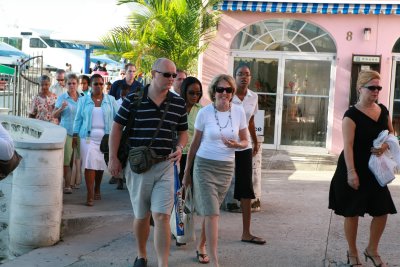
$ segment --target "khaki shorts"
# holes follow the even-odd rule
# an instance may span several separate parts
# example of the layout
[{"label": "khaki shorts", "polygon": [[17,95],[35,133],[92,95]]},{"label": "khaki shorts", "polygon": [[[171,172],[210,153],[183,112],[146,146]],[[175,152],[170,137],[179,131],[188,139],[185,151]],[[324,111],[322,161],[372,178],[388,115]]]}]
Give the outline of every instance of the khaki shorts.
[{"label": "khaki shorts", "polygon": [[[72,146],[72,137],[73,136],[67,135],[65,144],[64,149],[64,166],[70,166],[70,164],[72,156],[73,151]],[[81,158],[80,157],[80,139],[78,136],[76,152],[77,152],[77,159]]]},{"label": "khaki shorts", "polygon": [[174,201],[173,197],[174,195],[174,171],[173,164],[168,161],[163,161],[163,162],[156,164],[148,171],[141,174],[137,174],[131,171],[129,164],[125,169],[126,184],[129,192],[135,218],[140,219],[145,218],[148,212],[160,213],[170,215],[171,213]]}]

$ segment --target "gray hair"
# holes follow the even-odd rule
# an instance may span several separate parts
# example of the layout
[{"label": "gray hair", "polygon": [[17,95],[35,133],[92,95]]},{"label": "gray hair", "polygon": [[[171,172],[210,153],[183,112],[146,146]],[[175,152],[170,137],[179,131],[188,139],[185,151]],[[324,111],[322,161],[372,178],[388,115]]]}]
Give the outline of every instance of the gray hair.
[{"label": "gray hair", "polygon": [[67,72],[63,69],[57,69],[56,71],[56,75],[60,74],[64,74]]},{"label": "gray hair", "polygon": [[74,73],[69,73],[67,76],[67,80],[75,80],[79,82],[79,80],[78,76]]}]

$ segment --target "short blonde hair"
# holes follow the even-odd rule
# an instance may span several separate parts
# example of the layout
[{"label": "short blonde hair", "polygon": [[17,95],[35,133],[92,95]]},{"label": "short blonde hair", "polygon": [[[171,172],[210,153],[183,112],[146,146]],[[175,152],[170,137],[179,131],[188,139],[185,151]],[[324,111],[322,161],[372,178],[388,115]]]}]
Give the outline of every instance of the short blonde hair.
[{"label": "short blonde hair", "polygon": [[225,74],[220,74],[216,76],[215,76],[209,85],[208,89],[208,93],[211,100],[214,101],[215,97],[216,88],[219,82],[223,80],[229,83],[229,85],[233,88],[232,97],[235,93],[236,89],[236,83],[233,77],[229,75]]},{"label": "short blonde hair", "polygon": [[364,86],[371,81],[371,80],[376,79],[380,80],[381,78],[379,73],[375,71],[371,70],[364,70],[359,73],[357,81],[357,89],[358,89]]}]

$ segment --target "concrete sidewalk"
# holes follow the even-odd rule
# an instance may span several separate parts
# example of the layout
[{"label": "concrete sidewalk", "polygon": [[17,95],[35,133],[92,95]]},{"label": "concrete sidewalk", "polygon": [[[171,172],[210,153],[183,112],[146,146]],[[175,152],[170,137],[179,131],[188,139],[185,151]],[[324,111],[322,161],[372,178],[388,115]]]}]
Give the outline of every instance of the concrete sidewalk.
[{"label": "concrete sidewalk", "polygon": [[[219,254],[221,266],[267,266],[275,267],[297,266],[301,267],[324,266],[345,266],[347,246],[343,232],[343,218],[335,215],[327,208],[330,181],[336,166],[336,156],[326,155],[291,153],[280,151],[263,150],[262,188],[261,211],[252,215],[252,230],[253,234],[265,237],[268,244],[261,246],[240,242],[241,226],[241,214],[222,212],[220,218]],[[132,215],[131,206],[127,190],[120,191],[115,189],[115,185],[108,185],[109,176],[105,176],[102,188],[102,201],[96,201],[94,207],[85,207],[85,186],[70,195],[64,195],[63,238],[56,246],[38,249],[3,264],[3,266],[71,266],[75,267],[92,266],[100,267],[111,266],[132,266],[136,254],[135,239],[132,233]],[[400,266],[400,226],[400,215],[391,215],[380,246],[382,258],[392,266]],[[171,247],[169,266],[199,266],[195,258],[195,243],[177,248],[173,240]],[[360,256],[368,241],[370,217],[360,218],[358,241]],[[395,203],[399,209],[400,197],[400,179],[396,179],[390,188]],[[157,266],[152,232],[148,248],[149,266]],[[373,266],[370,260],[365,266]],[[201,230],[197,224],[197,234]],[[361,257],[362,263],[366,261]]]}]

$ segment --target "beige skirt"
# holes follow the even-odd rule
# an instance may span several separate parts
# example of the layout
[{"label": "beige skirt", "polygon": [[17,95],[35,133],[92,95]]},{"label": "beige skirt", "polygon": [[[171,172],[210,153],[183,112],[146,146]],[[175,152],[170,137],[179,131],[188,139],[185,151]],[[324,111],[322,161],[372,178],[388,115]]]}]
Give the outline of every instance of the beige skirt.
[{"label": "beige skirt", "polygon": [[193,178],[193,186],[195,206],[196,212],[201,216],[219,215],[220,211],[220,206],[229,188],[234,170],[234,161],[220,161],[207,159],[197,156],[196,156],[194,165]]}]

